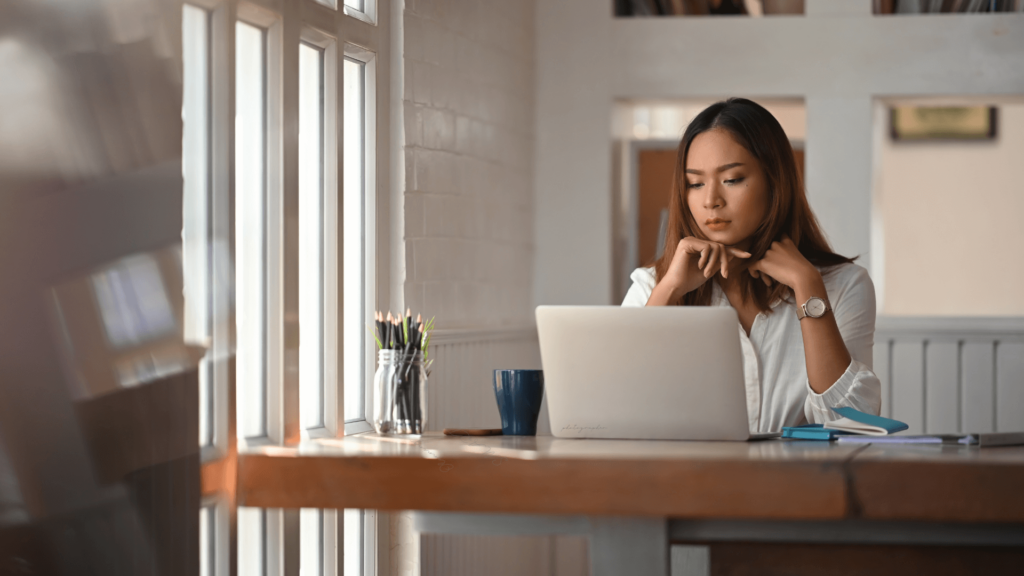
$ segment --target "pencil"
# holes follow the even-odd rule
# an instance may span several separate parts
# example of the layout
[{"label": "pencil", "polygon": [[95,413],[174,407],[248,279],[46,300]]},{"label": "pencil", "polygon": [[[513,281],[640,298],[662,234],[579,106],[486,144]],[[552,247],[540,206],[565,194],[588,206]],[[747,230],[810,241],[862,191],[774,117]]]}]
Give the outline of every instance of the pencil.
[{"label": "pencil", "polygon": [[386,337],[383,325],[382,315],[379,311],[375,311],[375,322],[376,332],[378,339],[381,348],[387,348]]},{"label": "pencil", "polygon": [[393,317],[390,311],[389,311],[386,318],[387,342],[386,347],[389,349],[394,349]]}]

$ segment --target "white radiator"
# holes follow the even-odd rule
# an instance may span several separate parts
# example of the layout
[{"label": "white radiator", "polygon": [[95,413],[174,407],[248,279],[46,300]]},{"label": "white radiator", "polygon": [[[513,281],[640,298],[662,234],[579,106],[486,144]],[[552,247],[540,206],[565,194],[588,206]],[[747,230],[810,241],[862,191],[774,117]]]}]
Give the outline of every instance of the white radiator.
[{"label": "white radiator", "polygon": [[874,370],[882,382],[882,414],[909,423],[909,433],[943,433],[1009,431],[1024,431],[1024,318],[970,318],[880,317],[876,325],[874,353]]},{"label": "white radiator", "polygon": [[[492,384],[494,369],[539,369],[541,365],[536,328],[527,328],[435,331],[431,337],[428,359],[433,359],[428,384],[428,430],[441,430],[445,428],[501,428],[501,423]],[[538,426],[538,433],[549,433],[546,410],[543,408]]]}]

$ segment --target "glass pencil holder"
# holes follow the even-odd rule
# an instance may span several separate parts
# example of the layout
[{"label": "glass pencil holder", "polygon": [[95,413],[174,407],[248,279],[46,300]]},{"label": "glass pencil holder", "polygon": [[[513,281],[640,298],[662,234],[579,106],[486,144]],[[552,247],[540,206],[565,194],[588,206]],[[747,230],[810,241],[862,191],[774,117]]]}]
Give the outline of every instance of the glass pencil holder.
[{"label": "glass pencil holder", "polygon": [[401,435],[422,433],[426,426],[427,406],[427,374],[424,364],[423,352],[417,351],[407,353],[401,350],[381,349],[378,353],[378,364],[374,379],[374,407],[373,424],[376,432],[383,434]]}]

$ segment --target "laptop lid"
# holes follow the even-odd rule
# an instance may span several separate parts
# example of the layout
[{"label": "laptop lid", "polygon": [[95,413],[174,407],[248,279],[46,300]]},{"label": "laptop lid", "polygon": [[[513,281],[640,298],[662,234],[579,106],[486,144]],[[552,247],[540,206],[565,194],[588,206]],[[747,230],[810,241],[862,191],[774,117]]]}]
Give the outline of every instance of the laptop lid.
[{"label": "laptop lid", "polygon": [[736,311],[730,307],[670,307],[626,308],[606,306],[538,306],[536,312],[542,362],[545,375],[545,391],[552,432],[555,437],[592,438],[710,440],[745,440],[749,437],[742,358]]}]

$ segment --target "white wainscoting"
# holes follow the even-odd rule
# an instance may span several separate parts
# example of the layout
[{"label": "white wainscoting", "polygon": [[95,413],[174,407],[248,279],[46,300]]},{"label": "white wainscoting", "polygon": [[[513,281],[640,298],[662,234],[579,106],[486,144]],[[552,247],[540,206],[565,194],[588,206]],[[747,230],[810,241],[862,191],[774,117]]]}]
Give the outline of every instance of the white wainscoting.
[{"label": "white wainscoting", "polygon": [[[472,330],[438,330],[433,333],[427,357],[434,359],[428,381],[428,430],[437,431],[446,428],[501,428],[492,382],[494,369],[503,368],[535,369],[541,367],[537,333],[534,327]],[[445,534],[421,534],[419,566],[421,576],[446,576],[482,574],[517,576],[585,575],[587,571],[585,540],[581,537],[557,536],[469,536]],[[546,405],[542,405],[537,433],[550,434]]]},{"label": "white wainscoting", "polygon": [[1024,431],[1024,318],[948,318],[926,317],[879,317],[876,326],[874,354],[874,370],[882,382],[882,414],[909,423],[909,433],[942,433],[1008,431]]},{"label": "white wainscoting", "polygon": [[[427,358],[434,360],[428,382],[428,430],[437,431],[447,428],[501,428],[501,423],[492,384],[494,369],[539,369],[541,365],[536,329],[531,327],[472,330],[438,330],[432,334]],[[538,428],[539,433],[550,433],[545,405],[543,406]]]}]

